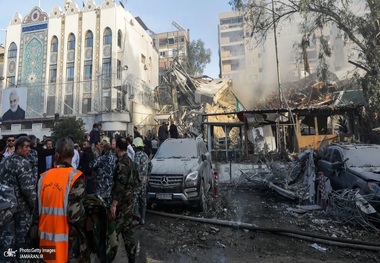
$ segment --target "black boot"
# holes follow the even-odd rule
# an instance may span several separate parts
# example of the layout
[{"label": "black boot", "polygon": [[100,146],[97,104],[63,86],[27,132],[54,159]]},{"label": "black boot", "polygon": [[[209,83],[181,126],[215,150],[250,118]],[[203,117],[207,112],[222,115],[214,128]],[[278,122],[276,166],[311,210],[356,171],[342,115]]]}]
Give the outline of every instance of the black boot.
[{"label": "black boot", "polygon": [[143,204],[140,209],[140,224],[143,225],[145,224],[145,220],[146,208],[146,203],[145,205]]},{"label": "black boot", "polygon": [[135,263],[135,255],[131,256],[128,256],[128,263]]},{"label": "black boot", "polygon": [[130,253],[128,253],[128,263],[135,263],[136,253],[137,253],[137,249],[136,245],[134,245]]}]

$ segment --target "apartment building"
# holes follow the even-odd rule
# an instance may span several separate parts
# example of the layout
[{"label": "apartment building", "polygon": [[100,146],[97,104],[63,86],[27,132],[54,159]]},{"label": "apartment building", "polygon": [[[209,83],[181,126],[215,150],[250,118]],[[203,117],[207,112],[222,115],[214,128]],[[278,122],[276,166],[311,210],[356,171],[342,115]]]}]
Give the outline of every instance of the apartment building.
[{"label": "apartment building", "polygon": [[163,32],[155,34],[154,33],[155,45],[158,49],[159,53],[159,67],[160,83],[163,75],[167,69],[171,67],[175,58],[178,62],[182,62],[187,59],[188,54],[188,50],[190,43],[190,35],[189,30],[184,29],[184,28],[175,22],[172,24],[178,29],[175,31]]},{"label": "apartment building", "polygon": [[[4,59],[4,55],[5,49],[3,45],[1,43],[0,45],[0,73],[1,75],[1,72],[3,72]],[[4,77],[0,75],[0,85],[0,89],[2,88]]]},{"label": "apartment building", "polygon": [[244,26],[242,18],[237,12],[226,12],[219,14],[219,40],[220,74],[220,78],[229,78],[235,81],[250,82],[257,80],[262,71],[261,56],[261,49],[256,49],[252,42],[244,38]]},{"label": "apartment building", "polygon": [[[319,61],[318,57],[321,47],[317,39],[323,34],[328,42],[333,54],[331,57],[326,57],[326,62],[329,66],[329,70],[333,72],[338,71],[344,71],[349,66],[348,62],[348,57],[353,51],[352,44],[345,45],[343,38],[340,34],[339,30],[333,25],[325,27],[322,32],[316,32],[315,36],[311,37],[306,50],[308,66],[306,70],[301,48],[295,48],[302,41],[302,35],[299,29],[299,24],[300,20],[295,19],[293,23],[278,25],[277,40],[278,44],[276,48],[273,34],[268,34],[266,43],[261,46],[257,46],[254,38],[248,37],[244,39],[245,31],[245,26],[241,16],[236,12],[226,12],[219,14],[219,40],[220,74],[222,78],[230,78],[234,80],[234,86],[244,83],[244,87],[251,87],[260,83],[272,84],[272,86],[277,86],[275,49],[278,53],[281,82],[292,81],[298,80],[310,73],[316,73]],[[309,69],[309,73],[305,71]]]}]

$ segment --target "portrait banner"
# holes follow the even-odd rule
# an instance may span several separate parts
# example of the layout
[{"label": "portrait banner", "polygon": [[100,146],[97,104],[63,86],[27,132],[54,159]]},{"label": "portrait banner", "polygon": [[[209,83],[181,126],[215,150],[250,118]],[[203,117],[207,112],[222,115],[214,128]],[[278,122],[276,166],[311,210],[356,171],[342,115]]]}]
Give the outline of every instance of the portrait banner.
[{"label": "portrait banner", "polygon": [[20,88],[16,87],[18,88],[7,88],[3,90],[2,95],[2,121],[16,120],[20,120],[25,119],[25,113],[27,102],[27,88]]}]

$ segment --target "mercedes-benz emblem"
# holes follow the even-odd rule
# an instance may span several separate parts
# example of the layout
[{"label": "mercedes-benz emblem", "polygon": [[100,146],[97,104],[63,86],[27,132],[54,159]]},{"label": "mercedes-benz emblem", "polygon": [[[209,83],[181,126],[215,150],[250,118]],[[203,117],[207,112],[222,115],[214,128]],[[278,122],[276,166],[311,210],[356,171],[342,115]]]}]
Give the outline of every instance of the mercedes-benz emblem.
[{"label": "mercedes-benz emblem", "polygon": [[168,185],[168,178],[165,176],[164,175],[161,179],[161,184],[164,185]]}]

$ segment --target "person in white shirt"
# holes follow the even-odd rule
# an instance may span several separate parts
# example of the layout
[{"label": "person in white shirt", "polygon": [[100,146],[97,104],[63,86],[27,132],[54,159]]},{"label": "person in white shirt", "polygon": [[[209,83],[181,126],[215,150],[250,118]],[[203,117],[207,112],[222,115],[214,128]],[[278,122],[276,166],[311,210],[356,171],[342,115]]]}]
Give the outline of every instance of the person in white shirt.
[{"label": "person in white shirt", "polygon": [[72,159],[72,163],[71,164],[74,169],[77,169],[79,165],[80,157],[78,150],[74,149],[74,155]]},{"label": "person in white shirt", "polygon": [[[79,145],[76,143],[74,143],[74,156],[72,158],[71,166],[75,169],[77,169],[79,165],[80,159],[80,155],[78,149],[79,149]],[[74,138],[71,136],[67,136],[73,141],[74,141]]]},{"label": "person in white shirt", "polygon": [[15,137],[13,136],[8,136],[7,141],[7,147],[3,155],[5,156],[3,157],[7,157],[10,156],[14,153],[15,149]]},{"label": "person in white shirt", "polygon": [[159,146],[158,142],[155,136],[154,135],[152,141],[151,139],[152,151],[152,158],[153,158],[157,151]]},{"label": "person in white shirt", "polygon": [[131,144],[130,138],[128,136],[127,138],[128,145],[127,148],[127,154],[131,159],[133,162],[135,157],[135,152]]}]

